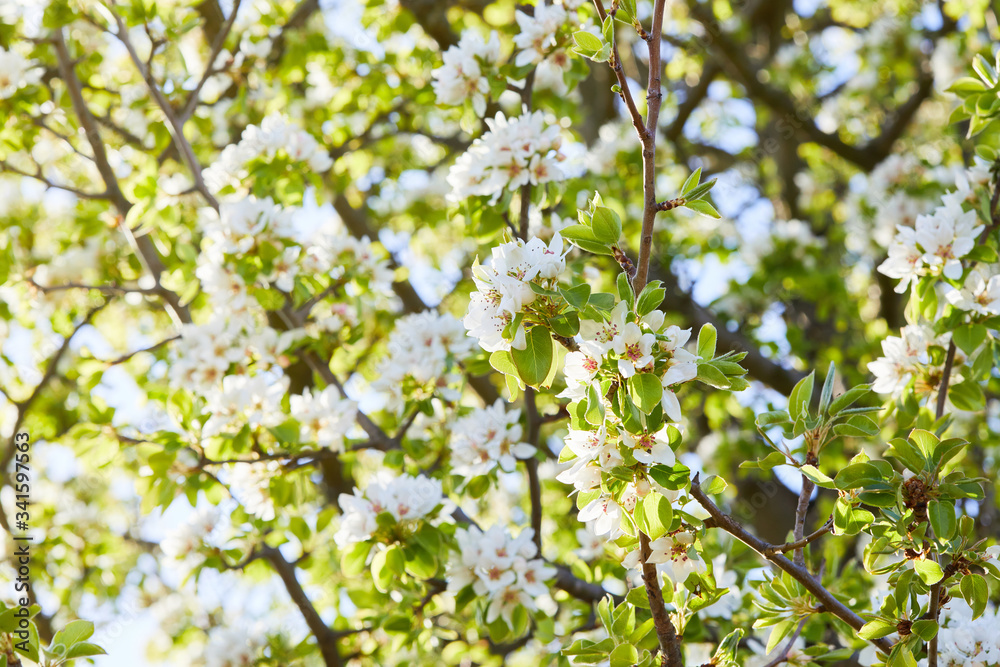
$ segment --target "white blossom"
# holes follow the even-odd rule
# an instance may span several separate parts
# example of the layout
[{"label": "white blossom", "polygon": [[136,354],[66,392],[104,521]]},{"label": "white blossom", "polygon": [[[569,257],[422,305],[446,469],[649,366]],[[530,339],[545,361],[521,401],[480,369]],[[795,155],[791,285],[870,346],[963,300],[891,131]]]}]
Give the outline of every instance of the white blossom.
[{"label": "white blossom", "polygon": [[567,16],[565,9],[557,5],[548,5],[540,3],[533,7],[533,15],[529,15],[520,10],[516,12],[515,17],[520,31],[514,37],[515,44],[520,51],[515,59],[515,66],[520,67],[530,64],[540,64],[556,42],[556,33],[566,20]]},{"label": "white blossom", "polygon": [[357,402],[341,397],[339,390],[335,386],[331,385],[319,392],[313,393],[310,388],[306,388],[301,395],[291,395],[290,400],[290,413],[300,424],[300,440],[304,442],[314,442],[320,447],[329,448],[339,452],[344,451],[344,442],[346,434],[352,427],[357,414]]},{"label": "white blossom", "polygon": [[560,125],[547,125],[543,112],[537,111],[508,119],[499,111],[495,118],[485,120],[490,130],[475,140],[469,149],[459,157],[449,172],[448,183],[453,187],[448,199],[458,202],[468,197],[489,196],[494,204],[505,189],[516,190],[526,184],[536,185],[563,180],[569,176],[562,164],[567,158],[561,149],[563,141]]},{"label": "white blossom", "polygon": [[470,584],[478,596],[485,599],[488,623],[501,617],[510,624],[512,611],[520,604],[531,611],[537,610],[536,599],[549,593],[545,582],[555,576],[556,570],[537,557],[537,549],[533,541],[534,531],[528,527],[514,538],[498,524],[484,532],[475,526],[457,529],[455,535],[459,548],[459,555],[449,563],[447,574],[448,590],[456,593]]},{"label": "white blossom", "polygon": [[376,474],[363,491],[356,487],[353,494],[340,494],[339,501],[343,514],[340,528],[334,537],[336,544],[341,547],[370,539],[376,530],[376,516],[386,511],[399,523],[408,524],[430,519],[440,505],[442,515],[447,514],[450,503],[443,495],[441,481],[421,475],[415,476],[405,475],[395,477],[388,471],[383,470]]},{"label": "white blossom", "polygon": [[12,97],[18,90],[27,86],[37,84],[41,79],[44,70],[33,61],[25,58],[17,52],[0,47],[0,99],[6,99]]},{"label": "white blossom", "polygon": [[490,88],[488,77],[496,67],[500,56],[500,46],[497,33],[493,31],[486,42],[477,31],[467,30],[462,33],[459,43],[449,48],[443,55],[443,66],[432,71],[432,83],[438,104],[457,106],[471,98],[474,110],[479,117],[485,115]]},{"label": "white blossom", "polygon": [[973,312],[979,315],[988,316],[1000,314],[1000,275],[991,276],[988,280],[977,270],[972,270],[966,278],[962,288],[952,288],[945,295],[947,300],[954,306],[959,309]]},{"label": "white blossom", "polygon": [[521,440],[520,409],[505,411],[503,399],[497,399],[494,405],[477,410],[456,420],[452,426],[450,442],[453,473],[468,478],[489,473],[498,466],[506,472],[513,472],[517,460],[529,458],[535,454],[535,447]]},{"label": "white blossom", "polygon": [[523,350],[525,343],[523,324],[510,341],[503,337],[503,331],[516,315],[533,302],[536,296],[531,287],[531,282],[548,286],[565,268],[565,254],[561,237],[557,232],[548,245],[540,239],[534,238],[526,243],[519,239],[493,247],[490,264],[474,264],[473,276],[477,289],[472,295],[464,323],[469,335],[478,338],[480,346],[490,352],[514,348]]},{"label": "white blossom", "polygon": [[459,396],[456,390],[447,390],[447,383],[458,381],[461,377],[453,368],[454,364],[463,360],[472,352],[475,344],[465,333],[465,327],[452,315],[426,311],[405,316],[396,321],[388,343],[388,355],[376,366],[377,377],[372,384],[373,389],[388,395],[390,407],[402,407],[406,396],[419,398],[435,390],[442,391],[448,400],[457,400]]}]

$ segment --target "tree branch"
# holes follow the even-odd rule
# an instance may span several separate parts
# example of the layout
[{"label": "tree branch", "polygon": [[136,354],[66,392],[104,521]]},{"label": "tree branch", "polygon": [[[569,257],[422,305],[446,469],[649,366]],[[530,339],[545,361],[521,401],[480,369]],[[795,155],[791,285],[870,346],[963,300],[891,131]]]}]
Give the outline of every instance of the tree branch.
[{"label": "tree branch", "polygon": [[119,226],[146,272],[153,277],[159,294],[168,304],[168,311],[177,324],[192,322],[188,309],[181,304],[178,296],[161,285],[160,278],[166,267],[148,235],[136,236],[133,230],[124,222],[132,205],[122,192],[113,168],[110,163],[96,120],[83,98],[81,83],[76,75],[61,27],[53,32],[52,41],[56,52],[60,74],[66,86],[72,105],[94,154],[94,161],[105,185],[107,194],[122,218],[122,222]]},{"label": "tree branch", "polygon": [[[779,549],[748,532],[745,528],[731,517],[720,510],[702,490],[700,486],[700,475],[696,474],[691,483],[691,495],[709,514],[713,521],[713,526],[724,530],[738,539],[768,561],[797,580],[823,605],[824,610],[830,612],[857,631],[866,623],[861,617],[845,605],[828,590],[804,567],[786,558]],[[877,648],[887,654],[891,651],[892,643],[884,637],[871,641]]]},{"label": "tree branch", "polygon": [[281,579],[292,600],[301,612],[311,632],[316,638],[324,662],[327,667],[340,667],[341,659],[337,645],[338,635],[325,624],[297,579],[294,566],[285,559],[278,549],[264,544],[260,549],[261,556],[270,562]]}]

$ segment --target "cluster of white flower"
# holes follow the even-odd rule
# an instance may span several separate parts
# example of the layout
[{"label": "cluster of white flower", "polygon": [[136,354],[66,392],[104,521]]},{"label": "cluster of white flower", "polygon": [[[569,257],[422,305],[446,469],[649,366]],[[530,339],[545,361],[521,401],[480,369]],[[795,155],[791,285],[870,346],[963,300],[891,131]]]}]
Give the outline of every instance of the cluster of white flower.
[{"label": "cluster of white flower", "polygon": [[206,393],[206,413],[210,415],[202,430],[203,437],[209,437],[227,430],[238,431],[245,424],[252,428],[276,426],[286,419],[281,409],[281,401],[288,388],[289,379],[278,370],[263,371],[253,375],[242,374],[226,375],[219,386]]},{"label": "cluster of white flower", "polygon": [[913,227],[918,217],[932,212],[946,184],[956,183],[960,191],[969,193],[970,185],[982,185],[990,180],[989,164],[977,157],[972,167],[966,170],[962,165],[942,165],[930,167],[911,155],[892,155],[877,166],[867,178],[859,178],[853,185],[847,204],[847,243],[849,250],[875,257],[892,243],[898,226]]},{"label": "cluster of white flower", "polygon": [[377,529],[376,516],[387,511],[398,523],[414,522],[431,519],[440,505],[442,515],[449,513],[451,504],[443,495],[441,481],[421,475],[415,476],[405,475],[395,477],[388,471],[383,470],[377,473],[363,491],[356,487],[353,494],[339,494],[339,504],[343,513],[341,525],[334,538],[337,545],[341,547],[370,539]]},{"label": "cluster of white flower", "polygon": [[301,395],[291,395],[290,400],[290,413],[300,424],[300,440],[304,442],[315,442],[318,446],[332,449],[343,453],[345,436],[352,426],[357,415],[358,404],[350,399],[342,398],[338,389],[331,384],[323,390],[315,393],[307,387]]},{"label": "cluster of white flower", "polygon": [[471,99],[475,113],[481,117],[485,114],[490,88],[488,77],[495,75],[495,69],[500,57],[500,46],[497,33],[493,30],[488,41],[484,41],[480,34],[474,30],[464,31],[458,44],[451,47],[443,54],[443,66],[432,71],[432,83],[438,104],[455,106],[463,104],[466,100]]},{"label": "cluster of white flower", "polygon": [[388,343],[388,354],[377,366],[377,379],[372,382],[372,389],[387,394],[389,407],[401,408],[406,397],[421,398],[437,391],[449,400],[457,400],[460,394],[448,386],[463,378],[460,373],[451,372],[455,362],[461,361],[471,353],[475,344],[466,334],[462,323],[450,314],[438,314],[431,310],[402,317],[396,322]]},{"label": "cluster of white flower", "polygon": [[202,658],[206,667],[248,667],[256,663],[265,644],[262,632],[252,632],[250,627],[241,624],[235,625],[213,628],[209,634],[209,639],[204,649]]},{"label": "cluster of white flower", "polygon": [[275,506],[269,492],[270,480],[280,473],[280,462],[271,460],[248,463],[238,463],[229,465],[226,477],[231,493],[247,512],[264,521],[275,520]]},{"label": "cluster of white flower", "polygon": [[[938,640],[938,666],[943,667],[987,667],[1000,664],[1000,619],[995,608],[990,608],[981,616],[973,621],[972,611],[963,600],[954,600],[944,611],[942,624]],[[919,662],[920,667],[927,667],[927,658]]]},{"label": "cluster of white flower", "polygon": [[[882,341],[883,356],[868,364],[868,368],[875,376],[873,391],[899,396],[911,380],[916,377],[918,394],[929,393],[936,390],[937,384],[931,379],[935,376],[940,377],[940,368],[931,366],[930,346],[947,347],[951,338],[949,333],[936,337],[929,327],[923,325],[915,324],[904,327],[901,331],[901,337],[890,336]],[[955,366],[959,367],[965,357],[959,349],[956,353]]]},{"label": "cluster of white flower", "polygon": [[292,211],[276,204],[271,197],[261,199],[251,196],[221,202],[219,213],[212,209],[206,209],[203,224],[204,237],[210,244],[204,249],[214,263],[221,264],[224,260],[224,255],[245,255],[259,248],[264,242],[292,236],[294,232],[291,221]]},{"label": "cluster of white flower", "polygon": [[[650,542],[650,554],[648,562],[657,564],[658,570],[665,572],[670,580],[676,583],[683,583],[691,573],[706,571],[705,563],[694,548],[695,536],[690,532],[680,530],[673,533],[664,535]],[[631,569],[639,567],[639,549],[637,548],[627,553],[622,564]]]},{"label": "cluster of white flower", "polygon": [[487,601],[486,622],[491,623],[500,617],[510,624],[513,611],[519,604],[531,611],[537,610],[536,599],[549,593],[545,582],[555,576],[556,570],[537,557],[537,549],[533,541],[534,531],[528,527],[515,538],[498,525],[494,525],[485,532],[474,526],[456,529],[455,535],[460,551],[459,558],[449,563],[447,574],[448,591],[457,592],[470,585],[478,596]]},{"label": "cluster of white flower", "polygon": [[44,70],[33,61],[27,59],[15,51],[0,47],[0,99],[7,99],[14,95],[18,90],[27,86],[36,84],[40,81]]},{"label": "cluster of white flower", "polygon": [[691,330],[672,325],[663,330],[664,313],[655,309],[636,322],[626,321],[629,313],[627,302],[617,303],[607,319],[602,321],[581,320],[580,333],[583,340],[579,350],[567,354],[564,369],[568,388],[559,396],[579,401],[585,397],[589,386],[593,384],[606,359],[614,363],[614,370],[626,379],[640,372],[649,372],[658,367],[663,391],[661,402],[665,414],[675,423],[682,419],[679,403],[672,387],[696,378],[698,357],[684,348],[690,338]]},{"label": "cluster of white flower", "polygon": [[[662,387],[661,408],[669,421],[678,422],[683,418],[673,387],[696,378],[698,357],[684,348],[692,332],[671,325],[663,332],[663,312],[654,311],[636,321],[631,321],[627,303],[619,302],[605,321],[581,320],[580,336],[583,340],[579,350],[567,354],[564,370],[568,387],[559,395],[574,401],[585,399],[590,387],[599,387],[600,373],[626,379],[640,373],[655,373]],[[631,432],[612,418],[610,431],[606,422],[594,430],[570,429],[565,439],[566,445],[575,456],[570,467],[559,474],[556,479],[574,486],[579,493],[592,492],[600,487],[603,473],[623,463],[620,444],[628,448],[637,462],[649,465],[661,464],[671,466],[676,462],[667,424],[655,431]],[[640,496],[648,492],[648,484],[643,482],[644,489],[630,483],[616,500],[607,494],[600,494],[581,509],[578,516],[580,521],[593,521],[596,534],[610,533],[610,540],[621,535],[622,512],[632,512]]]},{"label": "cluster of white flower", "polygon": [[473,277],[478,290],[472,293],[469,309],[463,323],[469,335],[477,338],[481,347],[489,352],[514,348],[523,349],[526,344],[524,325],[515,332],[511,340],[505,340],[503,330],[523,308],[533,303],[537,296],[530,286],[533,282],[547,287],[565,268],[565,255],[561,236],[556,232],[548,245],[536,237],[526,243],[520,239],[499,245],[493,249],[491,263],[484,265],[476,264],[473,268]]},{"label": "cluster of white flower", "polygon": [[947,300],[956,308],[983,316],[991,316],[1000,315],[1000,275],[993,275],[986,279],[979,270],[972,270],[966,278],[963,287],[950,289],[945,295]]},{"label": "cluster of white flower", "polygon": [[513,191],[529,183],[535,185],[564,180],[568,175],[562,164],[568,157],[561,150],[563,140],[560,125],[547,125],[543,111],[537,111],[509,119],[499,111],[494,119],[485,120],[490,130],[475,140],[469,149],[461,155],[449,171],[448,182],[452,188],[449,198],[453,201],[460,201],[468,197],[491,196],[491,203],[495,203],[505,189]]},{"label": "cluster of white flower", "polygon": [[244,337],[244,326],[241,320],[217,317],[204,324],[186,324],[182,326],[178,343],[173,348],[173,362],[170,366],[170,377],[172,385],[190,389],[201,395],[207,394],[219,384],[231,365],[245,358],[246,354],[245,348],[242,344]]},{"label": "cluster of white flower", "polygon": [[567,21],[567,14],[564,8],[558,5],[547,5],[539,3],[533,7],[533,16],[519,10],[515,13],[515,17],[519,30],[514,39],[515,46],[520,50],[515,59],[515,66],[520,67],[525,65],[542,63],[549,51],[556,46],[558,29]]},{"label": "cluster of white flower", "polygon": [[341,280],[356,273],[367,277],[375,291],[388,292],[393,275],[386,259],[379,256],[368,237],[354,238],[340,221],[331,216],[319,226],[312,226],[301,221],[302,208],[279,206],[269,197],[261,199],[250,195],[243,197],[232,197],[220,204],[220,210],[205,209],[202,224],[204,235],[203,253],[198,256],[199,265],[195,272],[204,292],[208,294],[215,308],[232,314],[246,312],[252,305],[246,282],[236,266],[243,258],[252,255],[266,256],[265,269],[254,281],[265,287],[274,287],[286,293],[292,292],[298,275],[328,276],[332,280]]},{"label": "cluster of white flower", "polygon": [[249,125],[243,132],[241,140],[236,144],[227,146],[216,161],[203,171],[204,180],[210,190],[217,193],[230,186],[239,192],[243,180],[249,175],[247,165],[255,159],[272,159],[281,152],[293,161],[304,162],[315,172],[324,172],[332,168],[333,160],[312,135],[291,123],[284,115],[273,113],[264,118],[260,126]]},{"label": "cluster of white flower", "polygon": [[205,558],[199,552],[202,546],[208,542],[220,521],[220,513],[219,508],[213,505],[203,505],[191,514],[184,523],[174,527],[167,532],[160,542],[160,548],[167,557],[184,561],[186,569],[190,569],[198,565]]},{"label": "cluster of white flower", "polygon": [[476,410],[456,420],[452,426],[450,444],[452,468],[453,473],[468,478],[487,474],[498,466],[506,472],[513,472],[517,459],[528,459],[537,452],[534,446],[521,441],[520,409],[505,411],[503,399],[497,399],[493,406]]},{"label": "cluster of white flower", "polygon": [[979,223],[975,210],[964,211],[962,204],[968,196],[968,190],[959,189],[942,197],[943,205],[936,208],[932,214],[918,216],[914,228],[898,226],[896,236],[888,250],[888,258],[877,268],[884,275],[901,280],[895,291],[901,293],[905,291],[911,282],[924,275],[944,275],[947,279],[956,280],[962,278],[963,270],[961,259],[973,249],[984,226]]}]

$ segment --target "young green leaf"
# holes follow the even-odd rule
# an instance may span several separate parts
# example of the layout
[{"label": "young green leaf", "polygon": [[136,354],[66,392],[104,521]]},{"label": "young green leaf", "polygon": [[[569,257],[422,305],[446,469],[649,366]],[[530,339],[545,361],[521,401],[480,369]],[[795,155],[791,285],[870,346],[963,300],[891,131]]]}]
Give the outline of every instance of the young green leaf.
[{"label": "young green leaf", "polygon": [[545,380],[553,363],[554,353],[552,339],[547,329],[537,324],[526,333],[526,345],[523,350],[511,349],[511,355],[519,376],[527,385],[538,386]]}]

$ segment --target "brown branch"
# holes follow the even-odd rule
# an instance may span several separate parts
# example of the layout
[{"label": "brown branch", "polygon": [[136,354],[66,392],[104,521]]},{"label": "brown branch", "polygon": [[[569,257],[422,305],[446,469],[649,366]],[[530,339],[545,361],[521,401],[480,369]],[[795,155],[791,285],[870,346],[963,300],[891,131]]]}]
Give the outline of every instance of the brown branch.
[{"label": "brown branch", "polygon": [[[120,189],[115,172],[109,161],[106,149],[95,118],[84,100],[80,81],[76,74],[65,40],[62,28],[53,31],[52,42],[56,52],[60,74],[66,86],[72,105],[94,154],[94,162],[105,184],[106,192],[124,222],[132,205]],[[123,221],[119,226],[146,272],[153,277],[160,296],[168,304],[168,311],[177,324],[192,322],[188,309],[181,304],[178,295],[161,286],[160,277],[166,268],[151,239],[147,235],[137,236]]]},{"label": "brown branch", "polygon": [[327,667],[340,667],[341,659],[337,645],[338,635],[329,627],[325,624],[296,577],[294,566],[285,559],[278,549],[264,544],[260,549],[261,556],[270,562],[281,579],[292,600],[301,612],[311,632],[316,638],[324,662]]},{"label": "brown branch", "polygon": [[660,651],[662,655],[662,663],[664,667],[683,667],[678,637],[665,605],[656,564],[649,562],[651,553],[649,536],[641,532],[639,545],[642,574],[647,596],[650,604],[650,608],[658,638]]},{"label": "brown branch", "polygon": [[93,200],[109,199],[108,193],[104,192],[93,193],[80,190],[71,186],[58,184],[45,177],[42,170],[39,166],[35,173],[31,173],[18,168],[4,160],[0,159],[0,171],[8,172],[36,180],[44,184],[47,188],[51,188],[62,190],[71,193],[80,199]]},{"label": "brown branch", "polygon": [[807,544],[804,540],[805,536],[805,528],[806,518],[812,493],[815,488],[815,484],[807,477],[803,474],[801,478],[802,487],[799,496],[796,509],[795,522],[793,533],[794,542],[803,544],[795,548],[793,558],[795,563],[805,567],[805,556],[803,547]]},{"label": "brown branch", "polygon": [[[752,534],[730,516],[722,512],[702,490],[700,486],[700,475],[696,473],[691,484],[691,495],[710,515],[713,527],[720,528],[738,539],[768,561],[794,578],[822,604],[824,610],[829,612],[846,623],[855,630],[860,630],[866,621],[839,600],[828,590],[804,567],[786,558],[775,545],[771,545]],[[891,651],[892,643],[884,638],[872,640],[872,644],[887,655]]]},{"label": "brown branch", "polygon": [[109,361],[107,363],[111,366],[122,364],[137,355],[154,351],[168,344],[181,338],[181,335],[175,335],[145,348],[138,349]]},{"label": "brown branch", "polygon": [[889,154],[895,141],[902,135],[921,105],[933,92],[933,76],[923,73],[918,79],[918,87],[908,100],[890,114],[890,118],[879,136],[873,138],[862,145],[849,144],[835,134],[825,132],[818,127],[809,112],[799,106],[787,93],[762,82],[758,75],[762,67],[748,57],[746,47],[738,43],[722,29],[711,8],[689,1],[690,13],[703,25],[708,34],[707,39],[696,41],[696,47],[706,43],[713,46],[714,56],[743,85],[749,95],[762,101],[774,110],[783,115],[782,123],[804,135],[811,141],[832,151],[865,171],[870,171]]},{"label": "brown branch", "polygon": [[823,527],[807,536],[802,537],[795,541],[780,545],[774,546],[764,555],[769,556],[800,549],[815,541],[833,530],[832,516]]},{"label": "brown branch", "polygon": [[631,285],[638,295],[646,285],[651,255],[655,218],[658,207],[655,192],[655,148],[657,127],[662,98],[661,75],[661,61],[660,54],[663,16],[665,9],[665,0],[655,0],[652,27],[648,43],[649,65],[647,92],[647,112],[645,128],[645,134],[641,134],[643,165],[643,190],[644,200],[642,226],[636,272]]},{"label": "brown branch", "polygon": [[219,31],[215,34],[205,69],[201,78],[189,95],[180,113],[178,119],[182,125],[191,118],[198,104],[200,92],[212,74],[216,73],[215,63],[235,22],[242,0],[234,0],[230,15],[222,25]]},{"label": "brown branch", "polygon": [[[619,94],[625,105],[632,123],[641,139],[645,137],[646,129],[641,115],[637,108],[622,67],[616,40],[612,44],[612,52],[609,64],[614,72],[620,89]],[[603,6],[602,0],[593,0],[602,23],[607,15]]]},{"label": "brown branch", "polygon": [[[152,97],[166,118],[173,140],[189,170],[194,181],[195,188],[215,210],[219,211],[219,203],[208,189],[203,179],[201,166],[194,154],[191,144],[183,134],[184,121],[177,114],[155,81],[149,67],[139,57],[128,35],[128,30],[121,16],[115,10],[111,11],[117,26],[116,37],[125,47],[133,63],[145,82]],[[117,4],[112,0],[112,6]]]}]

